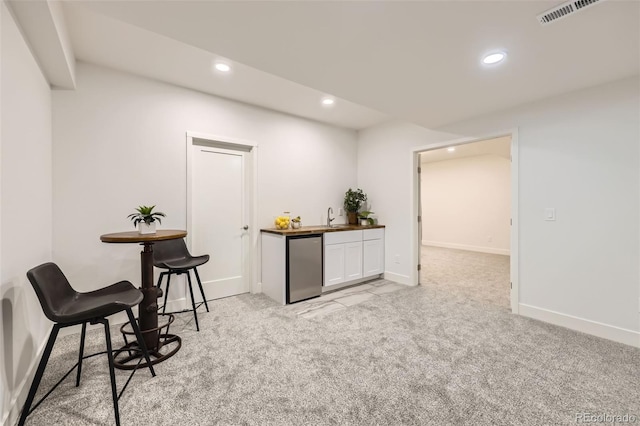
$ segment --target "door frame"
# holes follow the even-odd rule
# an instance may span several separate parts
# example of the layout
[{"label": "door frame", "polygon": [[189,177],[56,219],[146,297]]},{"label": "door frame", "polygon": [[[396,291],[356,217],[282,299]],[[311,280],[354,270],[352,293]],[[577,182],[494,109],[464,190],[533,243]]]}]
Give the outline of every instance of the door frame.
[{"label": "door frame", "polygon": [[260,292],[257,281],[258,273],[258,236],[257,227],[258,219],[258,190],[257,178],[258,164],[258,146],[257,142],[223,136],[191,131],[186,131],[186,215],[187,245],[191,250],[191,233],[193,220],[192,215],[192,181],[193,165],[192,150],[194,145],[200,145],[245,153],[244,184],[246,195],[243,199],[245,211],[249,228],[247,232],[247,238],[249,238],[247,258],[243,259],[243,272],[249,283],[249,292],[254,293]]},{"label": "door frame", "polygon": [[518,127],[510,129],[491,133],[476,137],[467,137],[440,142],[431,145],[412,148],[411,156],[412,171],[410,187],[412,192],[410,213],[411,249],[413,265],[411,269],[410,282],[414,285],[419,284],[419,272],[416,266],[420,264],[421,241],[417,238],[421,223],[417,221],[420,213],[420,175],[417,170],[420,165],[420,154],[423,152],[446,147],[467,144],[505,136],[511,136],[511,164],[510,177],[511,181],[510,188],[511,225],[510,234],[510,280],[511,284],[510,301],[512,313],[517,314],[519,313],[519,239],[519,231],[518,196],[519,192],[518,175],[519,160],[518,145]]}]

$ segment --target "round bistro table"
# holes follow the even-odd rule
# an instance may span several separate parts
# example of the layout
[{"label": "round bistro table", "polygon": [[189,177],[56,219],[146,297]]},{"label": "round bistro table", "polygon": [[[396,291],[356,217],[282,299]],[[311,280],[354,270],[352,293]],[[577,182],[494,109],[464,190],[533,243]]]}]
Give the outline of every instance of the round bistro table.
[{"label": "round bistro table", "polygon": [[[172,321],[158,327],[158,311],[157,300],[161,295],[158,288],[154,284],[153,255],[153,243],[159,241],[183,238],[188,234],[183,230],[159,230],[152,234],[141,234],[137,231],[112,233],[101,235],[100,240],[105,243],[139,243],[144,246],[141,255],[141,278],[143,298],[139,305],[139,324],[148,352],[153,356],[152,365],[161,362],[175,354],[181,346],[181,340],[179,336],[168,334],[168,327]],[[121,369],[134,369],[140,366],[146,366],[146,363],[139,362],[134,364],[128,363],[132,360],[142,358],[141,352],[132,350],[136,343],[126,343],[126,334],[133,334],[124,331],[125,324],[121,330],[125,336],[126,346],[116,351],[117,355],[125,351],[130,354],[125,360],[113,362],[115,366]],[[176,343],[177,346],[168,352],[160,353],[161,346]],[[167,333],[163,334],[159,331],[166,326]]]}]

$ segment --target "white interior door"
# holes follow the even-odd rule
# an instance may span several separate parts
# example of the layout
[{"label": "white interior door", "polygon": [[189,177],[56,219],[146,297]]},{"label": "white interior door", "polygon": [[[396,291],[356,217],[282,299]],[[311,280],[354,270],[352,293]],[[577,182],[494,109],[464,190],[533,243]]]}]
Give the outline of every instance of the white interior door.
[{"label": "white interior door", "polygon": [[[249,292],[248,271],[244,264],[249,251],[248,233],[246,228],[248,216],[246,210],[247,199],[245,190],[246,152],[205,146],[194,144],[192,148],[191,166],[190,229],[189,234],[190,250],[193,255],[210,254],[210,261],[198,269],[207,299],[214,299]],[[194,295],[200,293],[194,287]]]}]

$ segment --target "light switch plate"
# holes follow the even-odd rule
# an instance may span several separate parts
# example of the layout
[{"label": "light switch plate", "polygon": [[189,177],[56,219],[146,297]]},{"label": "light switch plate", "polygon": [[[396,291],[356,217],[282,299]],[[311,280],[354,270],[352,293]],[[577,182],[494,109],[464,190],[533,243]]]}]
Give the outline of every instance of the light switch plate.
[{"label": "light switch plate", "polygon": [[546,208],[545,211],[545,220],[548,221],[555,221],[556,219],[556,215],[555,208]]}]

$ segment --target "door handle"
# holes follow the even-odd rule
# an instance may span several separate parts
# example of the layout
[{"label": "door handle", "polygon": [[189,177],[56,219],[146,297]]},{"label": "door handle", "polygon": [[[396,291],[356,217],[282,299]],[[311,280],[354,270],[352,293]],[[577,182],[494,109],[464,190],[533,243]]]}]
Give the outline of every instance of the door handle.
[{"label": "door handle", "polygon": [[247,226],[246,224],[243,228],[244,230],[248,230],[249,228],[248,224]]}]

